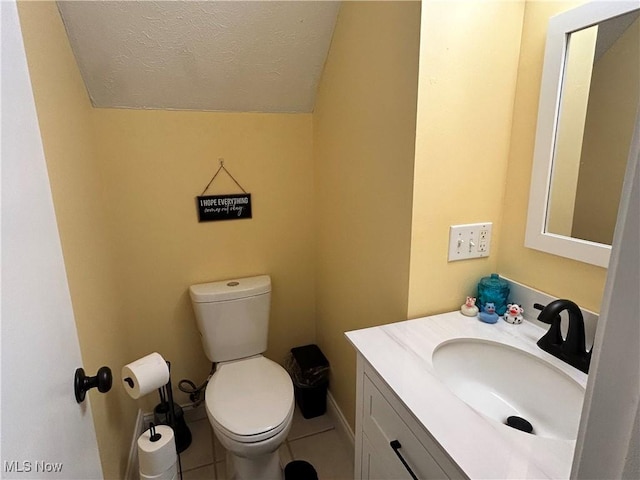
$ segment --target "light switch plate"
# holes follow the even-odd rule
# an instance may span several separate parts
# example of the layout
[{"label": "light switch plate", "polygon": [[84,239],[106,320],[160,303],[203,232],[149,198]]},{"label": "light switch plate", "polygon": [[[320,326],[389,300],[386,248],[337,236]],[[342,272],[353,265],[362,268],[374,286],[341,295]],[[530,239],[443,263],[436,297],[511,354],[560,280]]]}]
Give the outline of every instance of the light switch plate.
[{"label": "light switch plate", "polygon": [[489,256],[491,243],[492,222],[458,225],[453,225],[450,227],[449,250],[448,261],[454,261],[485,257]]}]

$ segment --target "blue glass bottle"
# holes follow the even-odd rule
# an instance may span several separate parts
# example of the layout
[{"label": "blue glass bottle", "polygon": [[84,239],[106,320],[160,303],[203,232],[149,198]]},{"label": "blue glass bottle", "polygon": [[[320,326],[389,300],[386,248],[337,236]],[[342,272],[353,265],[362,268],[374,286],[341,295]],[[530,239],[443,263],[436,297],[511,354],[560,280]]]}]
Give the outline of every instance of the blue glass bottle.
[{"label": "blue glass bottle", "polygon": [[482,311],[486,303],[489,302],[494,303],[496,313],[501,316],[507,311],[507,302],[510,291],[508,282],[500,277],[496,272],[487,277],[483,277],[478,284],[478,292],[477,296],[480,310]]}]

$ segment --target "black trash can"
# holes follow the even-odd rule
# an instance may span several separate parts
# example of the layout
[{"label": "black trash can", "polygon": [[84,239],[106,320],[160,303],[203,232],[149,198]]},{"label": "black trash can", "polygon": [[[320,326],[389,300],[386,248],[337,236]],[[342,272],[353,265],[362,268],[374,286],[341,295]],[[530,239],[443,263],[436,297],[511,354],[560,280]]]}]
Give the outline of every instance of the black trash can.
[{"label": "black trash can", "polygon": [[323,415],[326,411],[326,397],[329,381],[329,362],[316,344],[312,344],[291,349],[291,356],[287,366],[293,381],[296,401],[304,418],[308,419]]},{"label": "black trash can", "polygon": [[295,460],[286,464],[284,471],[284,480],[318,480],[317,472],[313,466],[309,463],[305,461],[301,460]]}]

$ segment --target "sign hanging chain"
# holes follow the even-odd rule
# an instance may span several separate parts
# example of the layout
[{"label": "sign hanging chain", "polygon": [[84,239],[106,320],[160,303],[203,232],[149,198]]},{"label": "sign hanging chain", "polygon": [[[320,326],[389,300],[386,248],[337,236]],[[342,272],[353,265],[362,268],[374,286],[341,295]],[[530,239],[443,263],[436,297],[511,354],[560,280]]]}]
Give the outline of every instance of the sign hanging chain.
[{"label": "sign hanging chain", "polygon": [[213,176],[210,181],[205,188],[202,193],[201,196],[203,196],[215,179],[220,172],[222,170],[226,171],[225,172],[245,194],[247,193],[244,189],[239,183],[224,166],[224,159],[219,157],[219,161],[220,165],[218,169]]}]

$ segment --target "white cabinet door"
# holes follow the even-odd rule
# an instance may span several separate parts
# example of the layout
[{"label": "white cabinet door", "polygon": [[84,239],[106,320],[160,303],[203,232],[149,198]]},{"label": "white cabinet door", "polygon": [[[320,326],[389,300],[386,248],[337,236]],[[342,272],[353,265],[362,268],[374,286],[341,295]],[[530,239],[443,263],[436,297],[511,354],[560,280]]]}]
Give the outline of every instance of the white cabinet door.
[{"label": "white cabinet door", "polygon": [[390,462],[388,457],[380,454],[373,448],[366,435],[362,436],[362,474],[361,478],[364,480],[386,480],[390,479],[399,480],[406,478],[406,472],[399,473],[391,468],[395,462]]},{"label": "white cabinet door", "polygon": [[81,366],[81,358],[51,194],[16,5],[14,1],[1,1],[0,5],[2,86],[2,128],[1,135],[2,157],[1,275],[2,403],[2,478],[39,478],[84,479],[102,478],[95,432],[88,400],[80,405],[76,403],[73,388],[73,377],[76,368]]},{"label": "white cabinet door", "polygon": [[[368,438],[377,456],[385,465],[389,475],[381,478],[392,479],[413,479],[412,474],[421,479],[443,479],[448,477],[433,458],[430,453],[407,426],[387,400],[369,378],[365,374],[364,391],[364,408],[363,421],[364,437]],[[404,459],[405,465],[391,446],[392,441],[399,442],[398,454]]]},{"label": "white cabinet door", "polygon": [[357,374],[355,479],[398,480],[417,478],[421,480],[448,479],[464,479],[468,478],[440,447],[425,428],[419,424],[390,388],[359,353],[357,359]]}]

